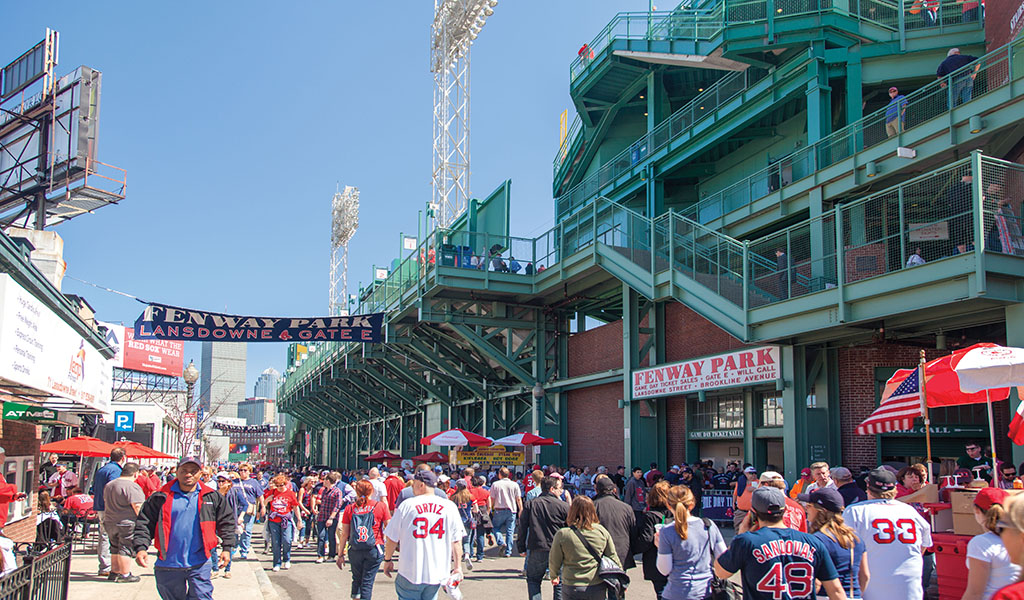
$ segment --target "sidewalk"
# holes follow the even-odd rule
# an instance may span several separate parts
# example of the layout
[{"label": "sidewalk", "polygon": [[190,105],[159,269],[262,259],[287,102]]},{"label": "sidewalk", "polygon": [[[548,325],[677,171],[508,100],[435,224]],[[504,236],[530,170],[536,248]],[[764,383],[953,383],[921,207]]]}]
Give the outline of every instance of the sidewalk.
[{"label": "sidewalk", "polygon": [[[143,569],[133,562],[132,573],[141,576],[140,582],[127,584],[109,582],[97,576],[97,560],[94,552],[76,552],[72,555],[70,585],[68,600],[159,600],[153,576],[152,568]],[[236,560],[232,564],[232,579],[225,579],[221,577],[213,579],[214,587],[214,599],[219,600],[278,600],[279,596],[270,583],[258,560],[240,561]],[[155,551],[149,555],[151,561],[155,560]]]}]

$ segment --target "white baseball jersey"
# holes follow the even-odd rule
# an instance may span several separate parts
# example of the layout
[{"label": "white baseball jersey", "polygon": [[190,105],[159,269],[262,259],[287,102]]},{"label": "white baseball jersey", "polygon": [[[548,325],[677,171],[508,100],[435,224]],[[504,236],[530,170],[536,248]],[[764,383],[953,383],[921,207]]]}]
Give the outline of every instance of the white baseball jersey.
[{"label": "white baseball jersey", "polygon": [[398,563],[398,573],[413,584],[435,585],[447,580],[451,573],[453,543],[461,541],[466,534],[459,511],[454,503],[431,494],[415,496],[402,502],[387,525],[384,532],[385,537],[400,544],[401,552]]},{"label": "white baseball jersey", "polygon": [[894,598],[910,600],[922,600],[923,592],[921,582],[923,564],[922,549],[932,547],[930,524],[911,506],[897,500],[876,499],[857,503],[846,508],[842,514],[846,524],[853,528],[866,547],[865,553],[871,576],[867,588],[862,591],[863,600],[890,600]]},{"label": "white baseball jersey", "polygon": [[379,479],[368,479],[373,487],[373,492],[371,495],[371,499],[378,502],[382,501],[386,502],[388,497],[385,484]]}]

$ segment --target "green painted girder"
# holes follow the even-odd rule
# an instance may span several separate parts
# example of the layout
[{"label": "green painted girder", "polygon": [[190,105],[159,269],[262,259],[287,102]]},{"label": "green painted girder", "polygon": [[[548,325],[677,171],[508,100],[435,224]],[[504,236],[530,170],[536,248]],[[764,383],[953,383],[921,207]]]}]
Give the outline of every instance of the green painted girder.
[{"label": "green painted girder", "polygon": [[[718,293],[675,269],[671,268],[655,275],[654,279],[656,292],[651,296],[660,300],[674,299],[682,303],[741,341],[747,339],[746,316],[742,308],[722,298]],[[735,283],[738,287],[742,288],[742,283]]]},{"label": "green painted girder", "polygon": [[[333,391],[342,395],[350,400],[352,406],[356,406],[364,408],[370,412],[377,418],[382,418],[386,416],[386,410],[392,410],[392,407],[382,402],[371,394],[365,392],[365,390],[361,385],[363,382],[353,373],[346,373],[340,376],[336,375],[332,382],[333,386]],[[369,398],[362,396],[359,392],[365,393]]]},{"label": "green painted girder", "polygon": [[[968,253],[934,261],[909,269],[904,269],[845,285],[844,289],[834,288],[749,310],[751,342],[789,339],[801,342],[830,339],[836,329],[909,315],[925,320],[933,318],[932,311],[959,313],[965,317],[961,322],[967,326],[973,314],[976,318],[993,303],[1010,304],[1024,301],[1021,277],[1024,272],[1024,258],[985,253],[986,268],[991,264],[996,271],[985,271],[984,281],[978,281],[977,253]],[[841,311],[846,314],[845,321],[839,318]]]},{"label": "green painted girder", "polygon": [[422,376],[414,372],[407,366],[403,364],[395,357],[387,357],[381,360],[386,365],[394,372],[398,373],[408,382],[418,387],[432,398],[447,406],[451,406],[451,402],[450,395],[444,390],[427,382]]},{"label": "green painted girder", "polygon": [[365,418],[365,416],[345,404],[334,399],[320,386],[315,387],[308,395],[304,395],[301,399],[302,402],[315,406],[322,410],[329,412],[344,424]]},{"label": "green painted girder", "polygon": [[386,397],[386,394],[380,392],[372,378],[365,379],[354,373],[347,378],[350,383],[384,408],[383,416],[387,416],[389,410],[391,415],[400,415],[404,412],[403,407],[396,404]]},{"label": "green painted girder", "polygon": [[421,404],[419,399],[411,394],[397,381],[387,376],[375,366],[367,363],[362,367],[367,376],[373,379],[392,393],[400,398],[406,404],[411,407],[415,407]]},{"label": "green painted girder", "polygon": [[343,424],[345,420],[314,402],[304,402],[298,409],[314,419],[311,424],[321,425],[330,425],[330,426]]},{"label": "green painted girder", "polygon": [[335,409],[344,411],[347,415],[350,423],[364,422],[376,418],[382,417],[383,413],[373,406],[368,406],[339,386],[333,380],[319,388],[318,393],[323,403],[332,405]]},{"label": "green painted girder", "polygon": [[[849,197],[868,184],[875,187],[919,171],[944,160],[999,139],[1006,130],[1017,126],[1024,117],[1024,77],[961,105],[920,125],[912,127],[898,136],[860,151],[823,169],[813,171],[811,175],[794,181],[778,190],[729,212],[723,216],[703,223],[706,227],[724,232],[732,237],[740,239],[794,215],[798,215],[809,209],[810,191],[820,188],[824,200]],[[970,134],[969,118],[975,115],[982,115],[985,128],[980,134]],[[898,146],[912,147],[918,155],[912,159],[897,157],[896,150]],[[878,176],[867,178],[866,164],[875,161]]]},{"label": "green painted girder", "polygon": [[408,346],[427,364],[432,364],[444,374],[436,374],[451,387],[458,387],[468,392],[474,397],[486,397],[486,391],[482,385],[473,380],[469,380],[460,367],[462,363],[456,358],[450,358],[438,349],[428,346],[424,338],[417,336]]},{"label": "green painted girder", "polygon": [[511,376],[523,383],[532,386],[536,381],[532,373],[527,371],[501,349],[497,347],[472,328],[461,324],[452,324],[451,328],[464,339],[475,347],[477,351],[499,364]]},{"label": "green painted girder", "polygon": [[436,329],[423,327],[418,330],[422,334],[430,339],[449,354],[459,360],[464,365],[473,369],[476,374],[483,378],[497,381],[501,379],[499,375],[487,362],[472,354],[472,352],[460,347],[456,341],[449,338],[442,332]]},{"label": "green painted girder", "polygon": [[[427,323],[459,323],[474,326],[495,327],[502,326],[516,328],[525,328],[532,327],[533,321],[497,318],[436,309],[433,303],[425,303],[420,310],[420,321]],[[515,294],[528,295],[532,293],[533,281],[519,281],[523,284]],[[486,287],[487,292],[492,291],[490,287]]]}]

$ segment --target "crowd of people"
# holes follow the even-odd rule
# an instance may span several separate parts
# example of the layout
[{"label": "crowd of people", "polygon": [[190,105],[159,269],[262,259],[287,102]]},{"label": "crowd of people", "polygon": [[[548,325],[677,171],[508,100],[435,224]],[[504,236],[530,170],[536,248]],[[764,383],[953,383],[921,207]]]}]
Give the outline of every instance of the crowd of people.
[{"label": "crowd of people", "polygon": [[[52,538],[91,520],[100,523],[99,575],[119,584],[138,581],[131,564],[153,567],[158,594],[164,599],[211,598],[215,577],[231,577],[232,560],[250,560],[254,525],[263,523],[264,552],[270,554],[272,572],[290,569],[292,548],[315,548],[317,564],[328,562],[351,572],[351,599],[371,600],[378,571],[394,579],[399,598],[435,598],[442,587],[458,598],[458,582],[482,560],[519,555],[529,600],[540,600],[549,585],[556,599],[624,598],[629,577],[649,583],[659,600],[743,597],[753,600],[787,600],[817,596],[871,600],[892,598],[923,599],[934,574],[932,522],[922,505],[896,500],[916,493],[938,477],[945,491],[969,481],[1000,483],[981,488],[974,498],[974,517],[984,533],[972,538],[965,551],[969,577],[963,600],[1006,600],[1024,597],[1020,565],[1024,558],[1024,502],[1004,488],[1019,483],[1012,465],[992,464],[979,444],[970,443],[959,461],[940,462],[938,474],[921,464],[853,471],[815,461],[790,483],[776,470],[731,463],[718,471],[709,461],[661,469],[589,467],[538,465],[522,470],[420,464],[411,469],[381,466],[358,470],[258,468],[246,463],[215,468],[188,456],[166,471],[128,461],[119,447],[94,475],[90,495],[74,484],[53,490],[49,476],[39,499],[39,535]],[[712,489],[728,489],[733,501],[726,520],[701,517],[701,495]],[[155,546],[157,557],[151,566],[149,552]],[[69,472],[55,463],[53,474]]]}]

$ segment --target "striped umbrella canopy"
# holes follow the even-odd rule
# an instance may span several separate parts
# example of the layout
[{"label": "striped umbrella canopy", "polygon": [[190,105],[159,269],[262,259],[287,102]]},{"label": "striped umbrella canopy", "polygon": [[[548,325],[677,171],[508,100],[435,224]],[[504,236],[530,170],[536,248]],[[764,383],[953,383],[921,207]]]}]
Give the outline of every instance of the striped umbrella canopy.
[{"label": "striped umbrella canopy", "polygon": [[460,429],[456,428],[437,433],[420,439],[422,445],[449,446],[492,446],[493,439]]},{"label": "striped umbrella canopy", "polygon": [[513,434],[494,440],[494,445],[511,446],[533,446],[556,445],[560,445],[560,443],[551,438],[546,438],[527,432]]}]

